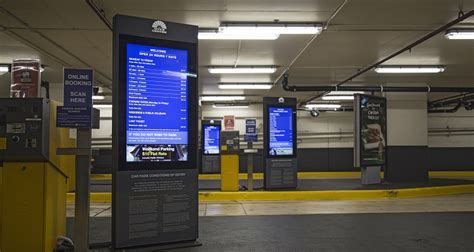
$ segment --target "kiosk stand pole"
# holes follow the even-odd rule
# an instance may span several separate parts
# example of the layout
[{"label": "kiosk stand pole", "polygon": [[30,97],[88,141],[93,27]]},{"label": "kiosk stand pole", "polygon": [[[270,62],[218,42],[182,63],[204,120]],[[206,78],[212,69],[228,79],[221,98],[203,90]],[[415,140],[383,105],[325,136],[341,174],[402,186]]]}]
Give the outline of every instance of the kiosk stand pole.
[{"label": "kiosk stand pole", "polygon": [[75,201],[75,206],[74,231],[73,236],[75,244],[75,251],[89,251],[89,215],[90,203],[89,199],[90,189],[90,159],[91,137],[91,129],[77,129],[77,148],[86,150],[88,149],[87,153],[78,153],[76,156],[76,178]]},{"label": "kiosk stand pole", "polygon": [[248,191],[253,191],[253,168],[254,170],[253,163],[253,152],[254,154],[253,144],[252,142],[248,142],[247,144],[247,148],[245,151],[247,154],[248,155],[247,160],[247,174],[248,172],[247,185]]}]

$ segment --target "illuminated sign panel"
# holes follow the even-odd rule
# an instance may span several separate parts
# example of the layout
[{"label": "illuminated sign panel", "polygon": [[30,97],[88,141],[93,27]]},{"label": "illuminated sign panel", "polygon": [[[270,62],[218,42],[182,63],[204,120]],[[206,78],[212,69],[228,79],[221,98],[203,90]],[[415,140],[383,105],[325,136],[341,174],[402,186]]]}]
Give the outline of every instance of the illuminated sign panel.
[{"label": "illuminated sign panel", "polygon": [[204,134],[203,149],[203,154],[206,155],[218,155],[220,152],[219,144],[220,142],[220,126],[212,125],[203,125],[204,129],[203,130]]},{"label": "illuminated sign panel", "polygon": [[188,103],[187,99],[188,79],[188,54],[187,50],[128,43],[126,49],[126,162],[186,161],[188,157]]},{"label": "illuminated sign panel", "polygon": [[294,141],[293,137],[293,109],[289,107],[268,107],[269,117],[269,141],[268,156],[286,156],[293,155],[293,145]]}]

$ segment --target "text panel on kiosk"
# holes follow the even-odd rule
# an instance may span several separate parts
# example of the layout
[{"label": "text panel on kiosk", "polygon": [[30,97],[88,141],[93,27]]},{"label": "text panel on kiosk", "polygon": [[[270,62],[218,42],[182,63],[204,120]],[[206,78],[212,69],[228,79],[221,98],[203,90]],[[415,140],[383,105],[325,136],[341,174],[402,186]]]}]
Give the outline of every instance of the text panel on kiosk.
[{"label": "text panel on kiosk", "polygon": [[293,141],[294,143],[293,134],[293,109],[288,107],[268,107],[269,115],[269,151],[268,156],[289,156],[293,155]]},{"label": "text panel on kiosk", "polygon": [[218,155],[220,152],[220,145],[219,147],[220,140],[219,136],[220,132],[220,126],[214,125],[204,125],[204,139],[203,143],[204,155]]},{"label": "text panel on kiosk", "polygon": [[186,161],[188,156],[188,111],[187,93],[188,85],[188,54],[187,50],[128,43],[126,47],[126,98],[127,102],[126,111],[126,162],[182,161]]}]

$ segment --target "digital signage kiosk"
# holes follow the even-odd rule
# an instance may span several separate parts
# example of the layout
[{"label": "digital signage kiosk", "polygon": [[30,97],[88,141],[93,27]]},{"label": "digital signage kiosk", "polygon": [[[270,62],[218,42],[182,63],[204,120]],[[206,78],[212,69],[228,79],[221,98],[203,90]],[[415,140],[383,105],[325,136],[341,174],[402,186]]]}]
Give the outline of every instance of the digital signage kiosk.
[{"label": "digital signage kiosk", "polygon": [[220,173],[220,144],[221,120],[203,120],[201,133],[202,139],[202,143],[201,147],[202,155],[201,169],[202,173]]},{"label": "digital signage kiosk", "polygon": [[382,97],[370,96],[368,95],[356,94],[354,100],[355,122],[355,127],[354,166],[361,169],[361,183],[365,185],[372,184],[377,184],[381,182],[380,174],[381,170],[381,167],[386,165],[387,141],[386,128],[387,130],[386,118],[387,112],[386,99]]},{"label": "digital signage kiosk", "polygon": [[296,116],[296,98],[270,97],[264,97],[263,101],[264,109],[264,173],[264,185],[265,189],[274,189],[297,188],[297,167]]},{"label": "digital signage kiosk", "polygon": [[197,36],[198,28],[194,26],[128,16],[118,15],[114,17],[113,42],[113,156],[113,171],[112,244],[115,249],[143,246],[154,246],[164,244],[173,244],[180,246],[195,244],[198,235],[197,150],[198,108],[197,89]]}]

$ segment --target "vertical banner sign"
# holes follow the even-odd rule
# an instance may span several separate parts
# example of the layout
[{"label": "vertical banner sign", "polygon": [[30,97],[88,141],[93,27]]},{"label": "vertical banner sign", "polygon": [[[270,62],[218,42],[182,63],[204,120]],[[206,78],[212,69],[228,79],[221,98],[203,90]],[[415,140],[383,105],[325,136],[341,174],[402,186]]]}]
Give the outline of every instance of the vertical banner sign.
[{"label": "vertical banner sign", "polygon": [[244,136],[244,141],[247,142],[254,142],[258,141],[257,130],[256,119],[254,118],[250,118],[252,119],[246,119],[245,122],[245,126],[246,132]]},{"label": "vertical banner sign", "polygon": [[358,167],[377,166],[386,164],[386,147],[387,149],[386,136],[386,99],[382,97],[378,97],[366,95],[357,94],[355,99],[356,117],[356,127],[355,166]]},{"label": "vertical banner sign", "polygon": [[93,69],[84,69],[64,68],[63,71],[64,95],[63,101],[65,106],[57,107],[57,127],[74,128],[83,128],[87,129],[92,127],[92,107],[93,85]]},{"label": "vertical banner sign", "polygon": [[41,95],[40,89],[41,81],[41,65],[39,60],[35,59],[17,59],[13,60],[11,70],[11,80],[10,97],[15,98],[23,98],[40,97]]},{"label": "vertical banner sign", "polygon": [[113,208],[112,217],[113,221],[112,242],[114,248],[118,249],[142,246],[158,246],[165,243],[180,246],[187,242],[194,244],[198,236],[198,202],[197,181],[198,167],[197,160],[198,132],[197,65],[197,27],[194,26],[128,16],[118,15],[114,17],[114,50],[113,81],[116,85],[113,90]]},{"label": "vertical banner sign", "polygon": [[225,115],[224,118],[224,129],[227,130],[234,130],[235,124],[235,116],[233,115]]},{"label": "vertical banner sign", "polygon": [[297,188],[297,181],[296,130],[296,99],[292,98],[288,98],[264,97],[263,101],[264,107],[264,161],[265,165],[264,170],[264,187],[267,189]]}]

